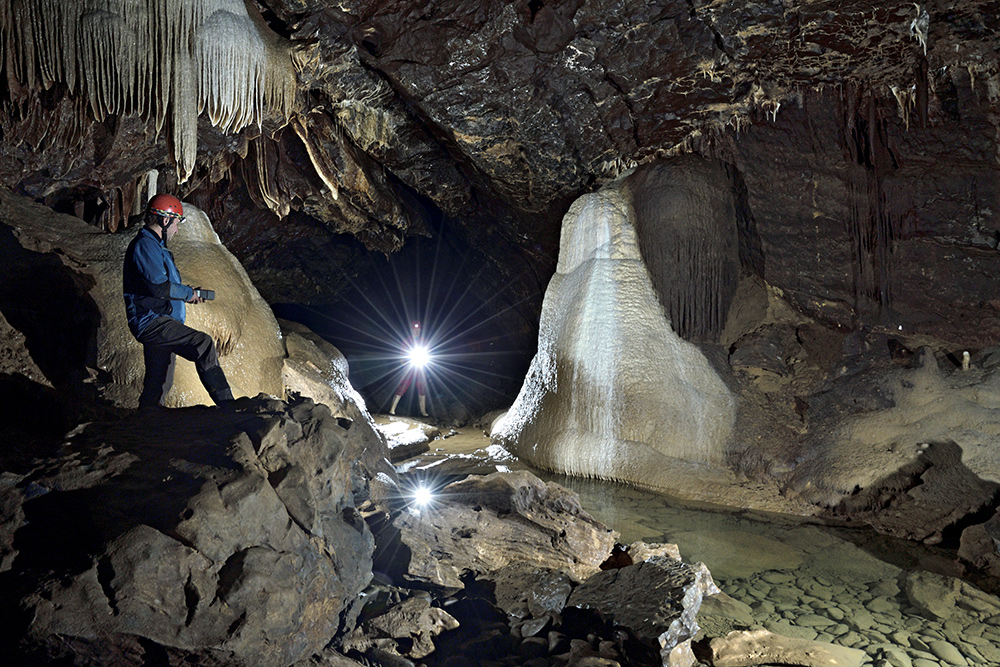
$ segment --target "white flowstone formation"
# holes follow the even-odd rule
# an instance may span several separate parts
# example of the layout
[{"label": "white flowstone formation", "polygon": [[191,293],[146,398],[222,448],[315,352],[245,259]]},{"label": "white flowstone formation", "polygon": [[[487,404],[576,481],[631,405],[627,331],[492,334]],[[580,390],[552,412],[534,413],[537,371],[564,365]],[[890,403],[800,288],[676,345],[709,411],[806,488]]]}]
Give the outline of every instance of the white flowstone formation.
[{"label": "white flowstone formation", "polygon": [[544,296],[538,350],[514,406],[494,427],[492,438],[535,466],[564,473],[627,481],[659,488],[658,471],[683,463],[720,464],[736,417],[733,397],[700,350],[674,333],[655,291],[638,246],[631,203],[621,182],[576,200],[563,220],[558,266]]},{"label": "white flowstone formation", "polygon": [[[217,298],[199,305],[187,305],[187,324],[212,336],[215,341],[221,364],[236,396],[255,395],[262,392],[279,397],[284,397],[283,372],[285,352],[278,323],[269,306],[254,286],[243,267],[222,243],[205,214],[190,203],[184,203],[184,210],[187,220],[170,244],[186,284],[214,290]],[[165,404],[178,407],[195,404],[212,404],[191,362],[178,358],[173,387],[165,398]]]}]

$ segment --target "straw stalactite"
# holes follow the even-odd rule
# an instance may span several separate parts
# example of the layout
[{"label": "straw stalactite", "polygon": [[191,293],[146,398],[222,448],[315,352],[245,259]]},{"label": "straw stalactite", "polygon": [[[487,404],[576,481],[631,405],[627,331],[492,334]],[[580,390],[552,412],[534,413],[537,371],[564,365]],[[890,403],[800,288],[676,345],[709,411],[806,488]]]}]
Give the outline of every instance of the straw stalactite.
[{"label": "straw stalactite", "polygon": [[[197,149],[197,116],[204,111],[212,123],[231,134],[249,125],[260,126],[266,114],[275,113],[287,119],[294,109],[296,92],[295,57],[289,42],[274,34],[243,0],[8,0],[0,10],[0,54],[10,65],[9,77],[31,92],[64,83],[72,94],[83,96],[94,118],[99,121],[110,115],[137,114],[153,119],[159,133],[169,117],[178,177],[184,182],[193,172]],[[18,85],[11,81],[12,93]]]},{"label": "straw stalactite", "polygon": [[845,130],[845,143],[848,155],[857,167],[849,173],[850,214],[846,224],[851,243],[855,316],[863,320],[879,316],[892,306],[895,242],[900,234],[900,220],[888,202],[884,185],[898,166],[886,129],[886,121],[879,113],[877,100],[870,92],[849,88],[844,94]]},{"label": "straw stalactite", "polygon": [[691,154],[655,162],[636,170],[626,179],[632,196],[639,247],[664,310],[675,332],[687,340],[715,341],[724,326],[740,272],[740,234],[732,179],[721,164]]}]

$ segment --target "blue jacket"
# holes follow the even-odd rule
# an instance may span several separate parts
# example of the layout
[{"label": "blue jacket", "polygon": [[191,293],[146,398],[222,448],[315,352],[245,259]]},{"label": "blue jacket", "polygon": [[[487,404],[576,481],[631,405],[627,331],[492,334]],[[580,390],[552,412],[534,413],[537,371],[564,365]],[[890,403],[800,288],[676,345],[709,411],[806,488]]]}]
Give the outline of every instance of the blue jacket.
[{"label": "blue jacket", "polygon": [[167,315],[183,323],[185,319],[185,302],[193,297],[193,289],[181,283],[181,277],[171,253],[166,247],[166,243],[147,227],[143,227],[131,242],[126,251],[123,270],[123,293],[129,328],[134,336],[139,334],[157,317]]}]

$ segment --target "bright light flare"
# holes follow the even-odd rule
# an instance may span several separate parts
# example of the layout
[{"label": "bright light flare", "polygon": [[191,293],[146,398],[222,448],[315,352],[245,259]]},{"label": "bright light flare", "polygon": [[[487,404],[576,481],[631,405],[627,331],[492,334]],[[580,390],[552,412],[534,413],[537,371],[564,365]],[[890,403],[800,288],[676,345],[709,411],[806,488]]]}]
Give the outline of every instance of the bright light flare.
[{"label": "bright light flare", "polygon": [[434,497],[433,491],[428,486],[420,485],[414,489],[412,498],[415,506],[419,508],[423,508],[428,506],[433,501]]},{"label": "bright light flare", "polygon": [[431,356],[427,348],[421,345],[417,345],[410,349],[407,354],[409,362],[411,365],[417,368],[422,368],[428,365],[431,359]]}]

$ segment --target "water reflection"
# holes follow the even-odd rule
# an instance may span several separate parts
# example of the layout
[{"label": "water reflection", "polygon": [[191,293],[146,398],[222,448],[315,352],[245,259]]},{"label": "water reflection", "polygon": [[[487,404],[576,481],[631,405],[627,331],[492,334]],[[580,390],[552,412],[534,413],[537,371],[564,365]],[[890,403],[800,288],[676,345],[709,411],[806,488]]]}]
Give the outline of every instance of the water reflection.
[{"label": "water reflection", "polygon": [[951,603],[943,605],[936,616],[916,607],[906,589],[914,571],[928,570],[943,575],[957,575],[949,552],[875,534],[871,531],[831,526],[800,518],[685,503],[655,493],[611,483],[540,473],[541,477],[577,491],[585,509],[602,522],[620,532],[622,544],[638,541],[676,543],[685,562],[705,562],[722,591],[750,607],[755,623],[785,636],[823,641],[863,650],[869,656],[865,665],[923,667],[962,665],[1000,665],[1000,600],[953,580],[940,579],[948,586],[962,586]]},{"label": "water reflection", "polygon": [[[676,543],[685,562],[704,562],[723,591],[745,605],[755,625],[785,636],[828,642],[863,650],[868,657],[863,664],[881,667],[925,667],[1000,666],[1000,600],[962,582],[939,575],[957,576],[953,553],[879,535],[871,531],[826,525],[811,519],[678,501],[660,494],[618,484],[540,472],[507,455],[497,456],[484,438],[461,438],[436,442],[431,451],[401,467],[412,473],[431,472],[449,475],[484,474],[502,469],[526,469],[577,492],[586,511],[621,534],[619,541],[626,545],[635,541]],[[914,574],[923,571],[937,574],[925,576]]]}]

